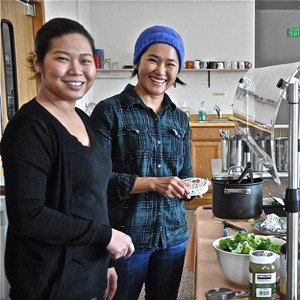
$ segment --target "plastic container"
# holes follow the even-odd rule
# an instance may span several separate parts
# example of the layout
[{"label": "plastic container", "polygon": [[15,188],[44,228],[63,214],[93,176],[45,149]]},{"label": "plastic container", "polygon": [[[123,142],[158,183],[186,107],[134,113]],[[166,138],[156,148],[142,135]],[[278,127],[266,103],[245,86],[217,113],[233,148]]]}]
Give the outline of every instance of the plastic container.
[{"label": "plastic container", "polygon": [[199,121],[205,121],[206,119],[206,112],[205,103],[204,105],[205,101],[202,101],[200,105],[199,116]]},{"label": "plastic container", "polygon": [[260,250],[256,250],[251,252],[250,252],[249,275],[249,290],[250,292],[249,299],[254,300],[275,300],[276,292],[276,273],[275,260],[276,258],[274,253],[270,251]]}]

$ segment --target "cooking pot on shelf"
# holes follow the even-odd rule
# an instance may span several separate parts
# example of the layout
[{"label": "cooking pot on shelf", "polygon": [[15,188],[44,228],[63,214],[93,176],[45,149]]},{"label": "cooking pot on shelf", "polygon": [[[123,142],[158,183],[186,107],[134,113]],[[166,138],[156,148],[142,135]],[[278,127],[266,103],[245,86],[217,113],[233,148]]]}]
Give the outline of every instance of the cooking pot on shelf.
[{"label": "cooking pot on shelf", "polygon": [[[228,218],[237,219],[252,218],[260,216],[262,212],[263,198],[263,178],[253,178],[251,166],[251,163],[247,163],[247,167],[238,179],[212,179],[212,211],[215,216],[221,218]],[[245,179],[244,176],[249,172],[250,177]]]}]

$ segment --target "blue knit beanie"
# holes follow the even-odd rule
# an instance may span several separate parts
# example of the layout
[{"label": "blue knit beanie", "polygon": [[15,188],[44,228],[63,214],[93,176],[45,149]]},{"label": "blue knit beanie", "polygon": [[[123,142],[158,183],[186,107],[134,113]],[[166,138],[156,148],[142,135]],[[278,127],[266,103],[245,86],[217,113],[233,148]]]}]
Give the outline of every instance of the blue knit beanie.
[{"label": "blue knit beanie", "polygon": [[184,63],[184,59],[185,51],[183,42],[181,36],[174,30],[172,28],[160,25],[156,25],[146,29],[141,33],[136,42],[134,50],[134,58],[133,63],[136,64],[139,59],[149,46],[153,44],[160,43],[165,43],[170,45],[176,49],[178,55],[179,63],[179,72],[180,72]]}]

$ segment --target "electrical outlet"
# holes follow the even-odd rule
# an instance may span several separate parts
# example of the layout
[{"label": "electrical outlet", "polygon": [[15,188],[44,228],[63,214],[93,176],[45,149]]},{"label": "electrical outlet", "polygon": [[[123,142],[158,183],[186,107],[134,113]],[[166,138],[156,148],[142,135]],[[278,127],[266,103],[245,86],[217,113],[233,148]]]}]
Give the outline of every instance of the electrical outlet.
[{"label": "electrical outlet", "polygon": [[25,11],[26,15],[34,17],[35,15],[35,9],[34,4],[30,3],[26,3],[25,6]]}]

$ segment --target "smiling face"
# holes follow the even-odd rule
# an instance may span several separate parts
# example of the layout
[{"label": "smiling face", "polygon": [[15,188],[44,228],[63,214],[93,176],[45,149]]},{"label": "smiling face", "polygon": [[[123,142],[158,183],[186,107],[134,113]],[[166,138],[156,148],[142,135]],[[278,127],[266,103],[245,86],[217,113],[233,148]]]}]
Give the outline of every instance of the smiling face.
[{"label": "smiling face", "polygon": [[143,54],[136,68],[138,69],[138,82],[135,89],[138,94],[147,95],[153,98],[160,98],[162,101],[164,92],[175,82],[179,69],[179,65],[178,56],[176,50],[171,46],[167,44],[161,43],[151,45]]},{"label": "smiling face", "polygon": [[41,93],[49,99],[59,101],[64,100],[71,101],[75,101],[82,98],[91,87],[95,78],[96,70],[91,46],[88,40],[82,34],[68,34],[61,37],[56,38],[52,40],[51,47],[45,56],[43,65],[39,65],[37,57],[34,57],[34,65],[36,72],[41,73]]}]

